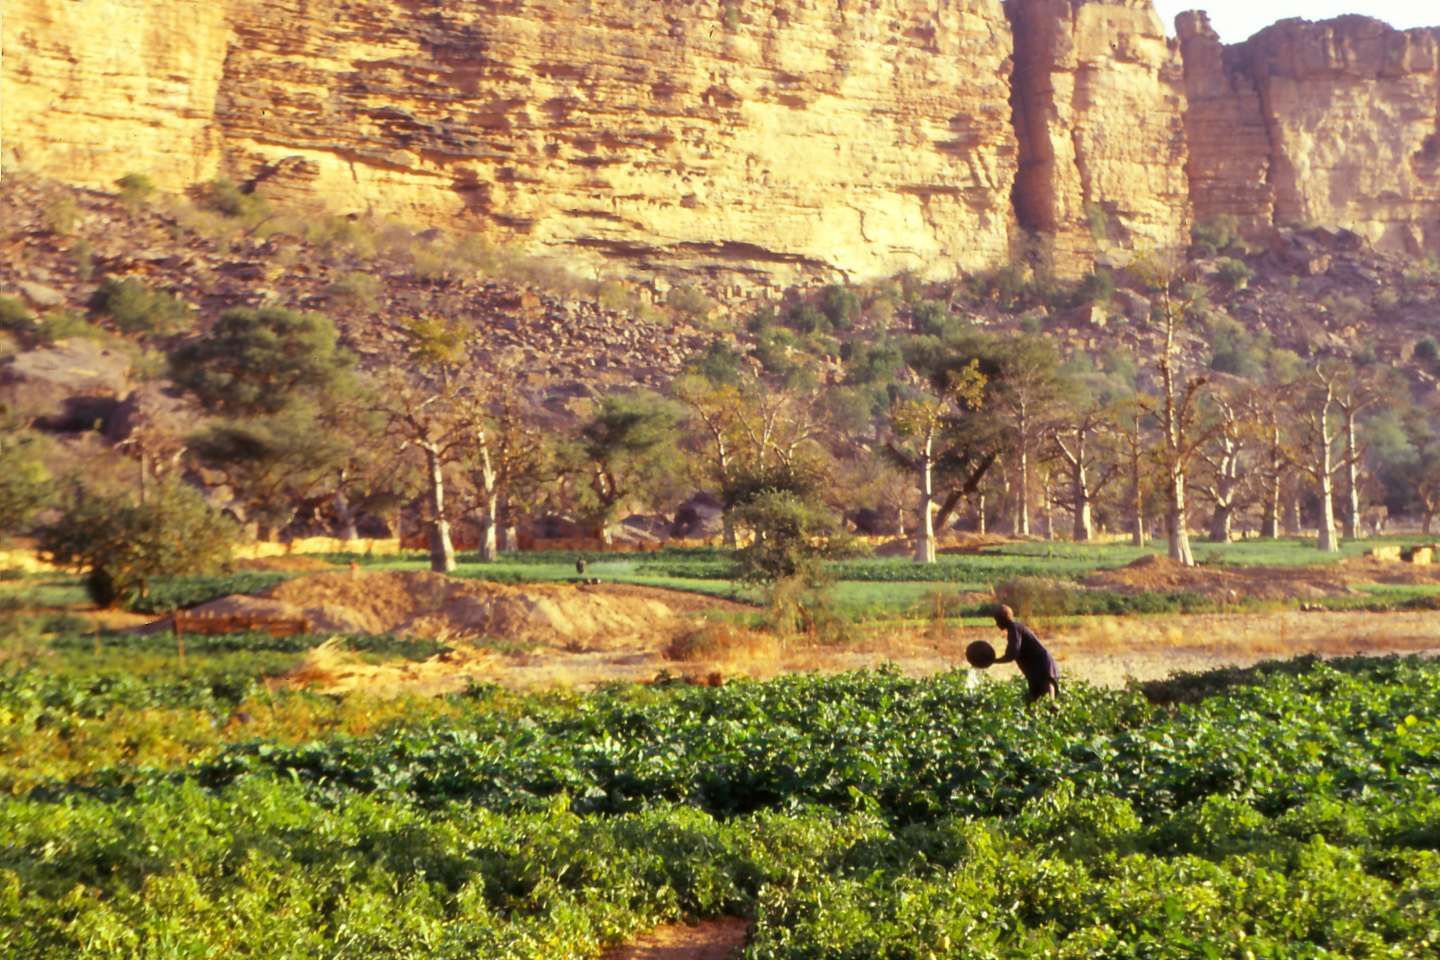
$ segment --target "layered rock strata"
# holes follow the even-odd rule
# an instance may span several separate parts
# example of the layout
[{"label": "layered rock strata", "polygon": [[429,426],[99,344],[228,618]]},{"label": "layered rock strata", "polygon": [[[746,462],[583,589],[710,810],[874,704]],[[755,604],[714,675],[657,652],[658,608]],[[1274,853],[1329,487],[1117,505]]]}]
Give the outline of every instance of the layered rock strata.
[{"label": "layered rock strata", "polygon": [[1193,202],[1198,219],[1229,214],[1251,229],[1308,223],[1352,228],[1383,249],[1404,250],[1417,255],[1440,248],[1440,29],[1396,30],[1377,20],[1352,15],[1321,23],[1284,20],[1236,46],[1222,48],[1203,14],[1185,14],[1177,21],[1185,56]]},{"label": "layered rock strata", "polygon": [[1169,41],[1150,0],[1009,0],[1006,8],[1014,29],[1016,53],[1012,100],[1022,154],[1014,194],[1019,224],[1039,237],[1058,274],[1073,275],[1087,270],[1098,254],[1109,248],[1171,247],[1187,239],[1189,226],[1184,76],[1178,45]]},{"label": "layered rock strata", "polygon": [[261,180],[272,194],[481,234],[603,275],[698,275],[729,283],[785,284],[803,278],[863,280],[907,270],[937,275],[996,266],[1024,251],[1063,274],[1081,274],[1105,251],[1183,244],[1192,222],[1230,215],[1252,233],[1295,221],[1353,228],[1383,247],[1440,251],[1440,30],[1396,31],[1368,18],[1282,22],[1240,45],[1223,47],[1201,14],[1183,14],[1168,41],[1149,0],[587,0],[7,0],[3,21],[0,156],[4,164],[99,187],[134,171],[175,190],[219,175]]},{"label": "layered rock strata", "polygon": [[[128,171],[145,171],[171,187],[223,170],[269,179],[273,191],[320,197],[333,206],[472,230],[609,269],[730,273],[783,281],[805,274],[857,277],[987,266],[1009,258],[1016,148],[1009,113],[1010,33],[998,0],[904,0],[744,2],[641,0],[416,0],[231,0],[225,42],[196,37],[185,19],[207,28],[225,6],[172,0],[110,0],[111,6],[166,11],[172,28],[133,45],[119,61],[103,52],[103,35],[131,29],[88,13],[60,0],[20,0],[6,15],[6,154],[44,172],[101,184]],[[164,142],[165,127],[180,104],[188,127]],[[135,129],[156,125],[141,136],[110,121],[132,114]],[[194,61],[189,86],[177,61]]]}]

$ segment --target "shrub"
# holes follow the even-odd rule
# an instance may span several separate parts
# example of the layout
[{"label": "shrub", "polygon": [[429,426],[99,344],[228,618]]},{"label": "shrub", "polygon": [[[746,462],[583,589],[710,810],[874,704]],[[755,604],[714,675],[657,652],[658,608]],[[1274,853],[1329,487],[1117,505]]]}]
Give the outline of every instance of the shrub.
[{"label": "shrub", "polygon": [[326,294],[332,302],[341,307],[362,312],[372,312],[376,309],[381,288],[380,280],[374,274],[356,271],[343,274],[326,288]]},{"label": "shrub", "polygon": [[121,199],[129,205],[134,206],[142,205],[149,200],[155,192],[156,188],[152,180],[144,174],[131,173],[123,176],[115,181],[115,185],[119,188]]},{"label": "shrub", "polygon": [[1079,286],[1078,293],[1083,302],[1098,304],[1107,304],[1115,292],[1115,284],[1113,276],[1108,270],[1098,269],[1086,275]]},{"label": "shrub", "polygon": [[834,329],[841,331],[849,329],[859,316],[861,304],[858,296],[846,287],[836,284],[825,286],[821,294],[821,309]]},{"label": "shrub", "polygon": [[37,325],[37,318],[19,299],[7,296],[0,296],[0,330],[16,333],[25,334],[33,333]]},{"label": "shrub", "polygon": [[42,224],[49,233],[64,236],[68,236],[74,233],[80,218],[80,210],[73,196],[66,193],[55,197],[46,203],[42,209]]},{"label": "shrub", "polygon": [[1074,585],[1051,579],[1036,577],[1019,577],[997,583],[994,589],[997,601],[1010,606],[1021,619],[1039,616],[1059,616],[1072,612],[1075,589]]},{"label": "shrub", "polygon": [[38,513],[51,501],[52,479],[42,460],[37,439],[27,432],[7,432],[0,439],[0,537],[25,532]]},{"label": "shrub", "polygon": [[1246,288],[1254,276],[1254,271],[1242,260],[1227,257],[1219,261],[1218,268],[1218,277],[1231,291],[1237,291]]},{"label": "shrub", "polygon": [[1192,228],[1192,242],[1198,248],[1198,252],[1205,256],[1213,256],[1228,249],[1239,241],[1238,225],[1235,217],[1228,215],[1220,215],[1195,224]]},{"label": "shrub", "polygon": [[708,319],[717,309],[719,304],[698,287],[686,283],[673,287],[667,294],[666,303],[674,311],[683,317],[693,322],[701,322]]},{"label": "shrub", "polygon": [[96,294],[93,303],[95,308],[110,315],[121,332],[128,334],[147,334],[170,335],[189,329],[193,322],[193,314],[189,306],[168,292],[153,290],[139,279],[107,277]]},{"label": "shrub", "polygon": [[173,481],[160,484],[144,502],[136,502],[127,495],[103,495],[81,490],[75,491],[58,519],[40,530],[40,547],[57,563],[84,572],[87,592],[98,605],[134,604],[147,596],[149,582],[155,577],[206,573],[229,560],[236,535],[233,524],[210,508],[195,490]]},{"label": "shrub", "polygon": [[269,207],[265,200],[253,192],[248,192],[228,179],[221,178],[205,184],[199,189],[197,198],[202,207],[219,213],[227,217],[247,222],[256,222],[269,213]]},{"label": "shrub", "polygon": [[1415,345],[1413,357],[1416,362],[1433,371],[1440,371],[1440,344],[1432,337],[1426,336]]},{"label": "shrub", "polygon": [[36,332],[37,341],[48,346],[62,340],[78,338],[101,339],[105,337],[104,331],[79,313],[69,310],[58,310],[46,314],[39,322]]}]

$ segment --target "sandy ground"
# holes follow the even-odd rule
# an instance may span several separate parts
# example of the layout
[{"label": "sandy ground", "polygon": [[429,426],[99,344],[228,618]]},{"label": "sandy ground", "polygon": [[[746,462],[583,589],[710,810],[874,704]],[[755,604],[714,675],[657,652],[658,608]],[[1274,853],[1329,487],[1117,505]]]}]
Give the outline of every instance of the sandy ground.
[{"label": "sandy ground", "polygon": [[[585,689],[612,682],[648,682],[663,674],[712,683],[735,677],[761,678],[797,671],[837,672],[891,664],[908,675],[927,675],[964,665],[964,647],[976,638],[996,643],[1003,637],[996,629],[978,628],[889,631],[840,644],[818,645],[738,631],[726,634],[702,654],[676,660],[663,641],[585,650],[546,647],[506,652],[457,644],[453,652],[427,661],[367,664],[335,647],[315,650],[290,682],[337,692],[362,689],[371,694],[421,693],[434,695],[462,690],[472,683],[496,683],[519,688],[572,687]],[[1060,664],[1062,676],[1108,686],[1164,678],[1172,674],[1312,654],[1327,656],[1423,652],[1440,653],[1440,613],[1283,612],[1273,613],[1130,618],[1094,618],[1050,628],[1041,622],[1034,625]],[[1009,667],[988,670],[988,676],[1003,680],[1017,676]]]},{"label": "sandy ground", "polygon": [[730,918],[691,925],[679,924],[658,928],[626,945],[614,948],[603,955],[602,960],[732,960],[740,956],[746,940],[747,923],[744,919]]}]

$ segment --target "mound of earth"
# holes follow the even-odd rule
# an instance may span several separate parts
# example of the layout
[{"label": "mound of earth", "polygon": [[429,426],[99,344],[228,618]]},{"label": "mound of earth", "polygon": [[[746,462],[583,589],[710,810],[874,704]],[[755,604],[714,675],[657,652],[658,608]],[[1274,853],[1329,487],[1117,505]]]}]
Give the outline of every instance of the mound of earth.
[{"label": "mound of earth", "polygon": [[1353,584],[1384,582],[1431,582],[1433,575],[1427,570],[1360,560],[1306,567],[1214,566],[1186,567],[1164,556],[1152,555],[1143,557],[1123,567],[1098,572],[1081,581],[1084,586],[1126,594],[1149,592],[1188,592],[1222,600],[1248,598],[1267,600],[1308,599],[1351,593]]},{"label": "mound of earth", "polygon": [[193,613],[307,619],[315,631],[351,634],[389,634],[424,637],[481,637],[581,649],[610,649],[643,639],[651,643],[667,639],[683,622],[670,605],[644,592],[600,585],[542,584],[515,586],[455,578],[427,572],[341,572],[302,577],[283,582],[255,596],[229,596],[201,606]]}]

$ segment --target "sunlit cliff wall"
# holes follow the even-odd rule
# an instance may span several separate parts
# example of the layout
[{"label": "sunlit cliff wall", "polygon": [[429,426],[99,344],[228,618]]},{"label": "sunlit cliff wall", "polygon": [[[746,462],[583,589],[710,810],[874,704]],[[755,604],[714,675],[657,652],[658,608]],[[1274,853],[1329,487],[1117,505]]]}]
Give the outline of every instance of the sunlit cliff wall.
[{"label": "sunlit cliff wall", "polygon": [[264,180],[266,192],[481,234],[610,275],[688,274],[778,285],[804,277],[866,279],[908,270],[937,275],[998,265],[1020,254],[1077,276],[1102,252],[1183,244],[1194,221],[1230,214],[1253,232],[1296,220],[1356,228],[1382,245],[1422,252],[1440,248],[1438,31],[1397,31],[1358,16],[1320,24],[1286,20],[1243,44],[1222,47],[1202,15],[1184,14],[1168,40],[1149,0],[392,0],[6,0],[0,82],[0,160],[58,178],[102,187],[133,171],[175,190],[219,175]]}]

